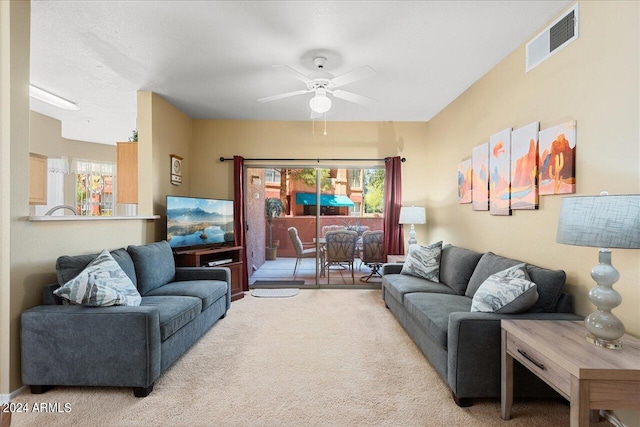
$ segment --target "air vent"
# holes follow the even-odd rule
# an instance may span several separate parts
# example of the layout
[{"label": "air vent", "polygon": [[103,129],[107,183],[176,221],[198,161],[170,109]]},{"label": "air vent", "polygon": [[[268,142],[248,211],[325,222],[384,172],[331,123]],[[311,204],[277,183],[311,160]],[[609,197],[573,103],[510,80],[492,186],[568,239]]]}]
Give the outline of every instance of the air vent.
[{"label": "air vent", "polygon": [[578,38],[578,2],[575,5],[536,36],[526,45],[526,72],[530,71],[545,60]]}]

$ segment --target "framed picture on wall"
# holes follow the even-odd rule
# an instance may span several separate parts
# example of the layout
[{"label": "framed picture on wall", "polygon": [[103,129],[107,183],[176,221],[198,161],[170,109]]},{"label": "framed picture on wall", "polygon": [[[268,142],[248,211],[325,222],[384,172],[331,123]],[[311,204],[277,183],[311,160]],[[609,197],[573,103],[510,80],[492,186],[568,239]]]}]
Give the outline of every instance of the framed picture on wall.
[{"label": "framed picture on wall", "polygon": [[183,158],[172,153],[171,158],[171,184],[176,185],[181,185],[182,181],[182,162]]},{"label": "framed picture on wall", "polygon": [[510,197],[511,177],[510,169],[511,155],[511,128],[508,128],[495,134],[490,137],[489,158],[489,167],[490,187],[489,191],[490,199],[490,211],[491,215],[511,215]]},{"label": "framed picture on wall", "polygon": [[533,123],[513,131],[511,142],[511,210],[523,209],[527,210],[538,209],[538,178],[537,174],[539,121]]},{"label": "framed picture on wall", "polygon": [[539,136],[539,195],[570,194],[576,192],[575,158],[576,152],[576,121],[571,121],[540,131]]},{"label": "framed picture on wall", "polygon": [[470,203],[472,202],[471,187],[471,159],[467,159],[459,163],[458,168],[458,203],[463,204]]},{"label": "framed picture on wall", "polygon": [[489,210],[489,143],[487,142],[472,148],[472,210],[477,211],[485,211]]}]

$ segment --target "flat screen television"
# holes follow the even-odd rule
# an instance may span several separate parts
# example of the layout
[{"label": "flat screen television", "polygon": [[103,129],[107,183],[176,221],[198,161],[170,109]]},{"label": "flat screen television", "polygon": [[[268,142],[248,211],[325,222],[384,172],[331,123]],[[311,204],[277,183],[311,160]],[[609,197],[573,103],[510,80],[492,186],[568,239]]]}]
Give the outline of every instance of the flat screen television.
[{"label": "flat screen television", "polygon": [[189,197],[167,196],[167,240],[172,248],[192,248],[206,246],[213,246],[234,243],[234,220],[233,215],[234,207],[233,200],[210,199]]}]

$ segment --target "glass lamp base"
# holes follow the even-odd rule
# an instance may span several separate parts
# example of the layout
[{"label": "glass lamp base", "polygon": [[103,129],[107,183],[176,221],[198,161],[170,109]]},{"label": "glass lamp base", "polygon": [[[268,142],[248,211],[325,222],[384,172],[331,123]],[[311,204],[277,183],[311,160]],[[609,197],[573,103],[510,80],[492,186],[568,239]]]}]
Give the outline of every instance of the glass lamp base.
[{"label": "glass lamp base", "polygon": [[618,350],[622,349],[622,341],[617,339],[615,340],[607,340],[595,337],[591,334],[586,334],[586,341],[597,346],[609,349]]}]

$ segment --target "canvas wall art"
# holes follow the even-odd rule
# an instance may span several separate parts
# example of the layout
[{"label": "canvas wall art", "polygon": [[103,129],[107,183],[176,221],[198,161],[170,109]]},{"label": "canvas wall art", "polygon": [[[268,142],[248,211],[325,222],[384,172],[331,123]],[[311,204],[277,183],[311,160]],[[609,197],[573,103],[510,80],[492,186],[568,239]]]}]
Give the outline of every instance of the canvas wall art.
[{"label": "canvas wall art", "polygon": [[576,193],[575,165],[576,135],[576,121],[570,121],[560,125],[540,131],[539,138],[539,195],[568,194]]},{"label": "canvas wall art", "polygon": [[507,128],[491,136],[489,144],[489,179],[490,213],[493,215],[511,215],[510,203],[511,171],[510,172],[511,156],[511,128]]},{"label": "canvas wall art", "polygon": [[539,122],[534,122],[512,132],[511,153],[511,209],[516,210],[521,209],[538,209],[538,171],[537,167],[538,161],[538,142]]},{"label": "canvas wall art", "polygon": [[476,211],[485,211],[489,210],[489,143],[487,142],[473,148],[472,153],[472,209]]},{"label": "canvas wall art", "polygon": [[467,159],[459,163],[458,168],[458,203],[463,204],[467,203],[471,203],[472,199],[471,178],[472,173],[471,164],[471,159]]}]

